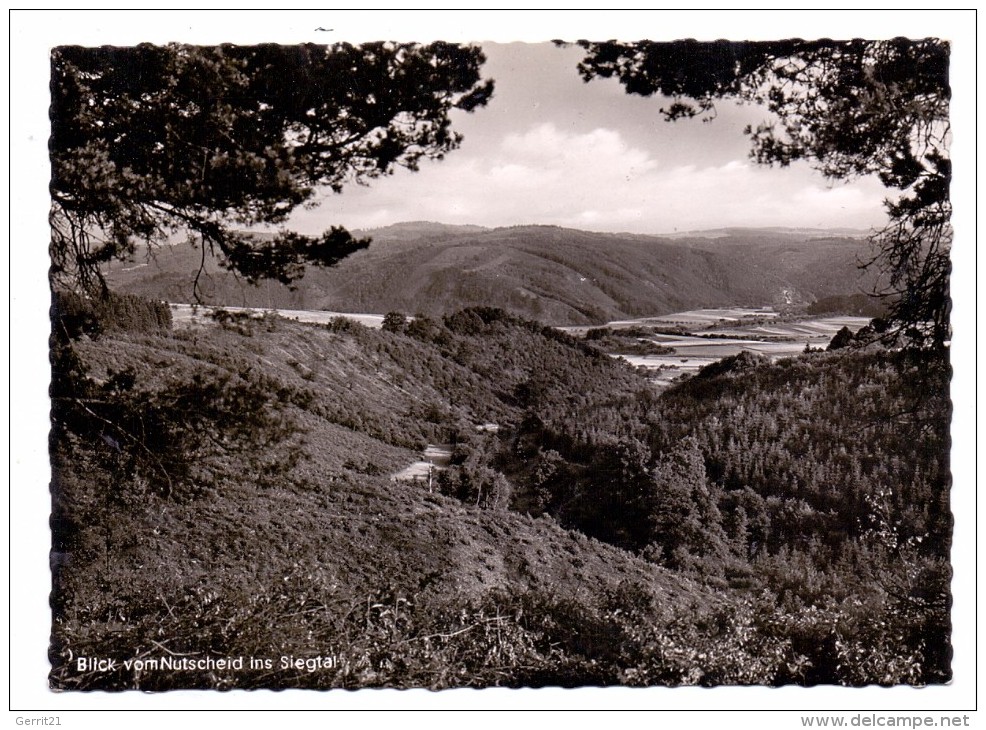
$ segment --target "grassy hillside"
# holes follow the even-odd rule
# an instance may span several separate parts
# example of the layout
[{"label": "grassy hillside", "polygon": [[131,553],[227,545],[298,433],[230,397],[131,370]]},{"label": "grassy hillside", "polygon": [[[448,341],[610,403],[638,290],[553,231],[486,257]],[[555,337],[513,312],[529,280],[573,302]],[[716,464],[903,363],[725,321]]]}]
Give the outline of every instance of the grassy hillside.
[{"label": "grassy hillside", "polygon": [[[673,239],[625,234],[602,234],[544,226],[522,226],[495,229],[416,223],[363,232],[375,242],[331,269],[310,269],[295,291],[274,282],[252,287],[207,261],[206,276],[199,280],[206,301],[225,305],[378,313],[397,311],[441,316],[469,306],[491,306],[554,325],[597,324],[612,320],[714,306],[807,303],[822,297],[868,290],[872,282],[857,271],[857,263],[867,252],[860,239],[812,236],[797,232],[732,232],[712,238]],[[116,289],[173,301],[189,301],[201,253],[186,245],[159,251],[155,259],[114,266],[108,277]]]}]

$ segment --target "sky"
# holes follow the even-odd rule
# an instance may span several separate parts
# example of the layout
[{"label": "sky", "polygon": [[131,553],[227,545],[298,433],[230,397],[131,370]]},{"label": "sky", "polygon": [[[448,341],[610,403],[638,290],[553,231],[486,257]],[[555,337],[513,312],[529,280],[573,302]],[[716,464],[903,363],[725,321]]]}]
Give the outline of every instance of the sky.
[{"label": "sky", "polygon": [[597,231],[660,233],[738,226],[846,227],[861,229],[880,227],[886,218],[882,202],[887,192],[875,177],[847,182],[827,180],[804,162],[785,168],[760,166],[749,158],[750,144],[742,129],[770,118],[763,107],[721,102],[711,124],[697,119],[667,123],[659,114],[664,98],[629,96],[615,79],[583,82],[575,69],[583,53],[577,46],[560,48],[550,43],[482,43],[487,59],[482,73],[496,82],[493,100],[471,113],[453,112],[453,128],[465,135],[462,145],[441,161],[424,161],[416,174],[402,169],[365,187],[351,186],[338,195],[326,192],[318,209],[296,213],[288,226],[311,234],[337,224],[360,230],[411,220],[490,226],[548,224]]}]

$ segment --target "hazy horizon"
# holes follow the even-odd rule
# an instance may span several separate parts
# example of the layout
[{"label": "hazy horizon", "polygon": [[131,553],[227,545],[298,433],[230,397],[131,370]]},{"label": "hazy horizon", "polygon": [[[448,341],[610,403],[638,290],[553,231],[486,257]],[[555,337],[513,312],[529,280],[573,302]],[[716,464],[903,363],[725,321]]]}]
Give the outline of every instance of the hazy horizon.
[{"label": "hazy horizon", "polygon": [[872,176],[849,182],[829,181],[803,161],[786,168],[762,166],[749,159],[750,143],[742,129],[770,118],[763,107],[720,101],[714,121],[684,120],[668,123],[658,114],[665,98],[629,96],[614,79],[583,82],[575,69],[583,53],[578,47],[557,47],[550,43],[481,43],[487,58],[481,73],[496,82],[495,94],[486,108],[452,114],[453,129],[464,135],[462,146],[440,161],[424,161],[417,173],[402,169],[365,187],[349,186],[340,194],[324,193],[320,207],[295,212],[286,227],[313,234],[335,224],[352,229],[374,228],[409,220],[429,220],[494,227],[517,224],[554,225],[598,232],[616,231],[655,235],[728,227],[783,227],[868,229],[883,226],[885,187]]},{"label": "hazy horizon", "polygon": [[466,222],[451,223],[446,221],[419,219],[410,219],[369,227],[350,229],[354,232],[370,232],[405,226],[434,226],[458,228],[477,228],[491,231],[501,229],[547,227],[577,230],[594,233],[613,235],[651,236],[665,238],[730,231],[814,232],[827,233],[837,233],[855,236],[865,236],[870,234],[871,229],[842,226],[827,226],[823,227],[809,226],[765,225],[736,225],[684,230],[679,230],[669,233],[638,232],[618,230],[599,230],[552,224],[529,222],[520,222],[495,225],[484,225]]}]

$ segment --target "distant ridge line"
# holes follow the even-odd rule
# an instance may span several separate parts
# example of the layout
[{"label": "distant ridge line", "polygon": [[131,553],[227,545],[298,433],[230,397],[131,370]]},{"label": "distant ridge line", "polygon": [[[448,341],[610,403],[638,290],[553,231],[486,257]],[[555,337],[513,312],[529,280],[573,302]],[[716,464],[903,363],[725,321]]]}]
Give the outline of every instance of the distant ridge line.
[{"label": "distant ridge line", "polygon": [[806,235],[819,238],[833,236],[859,238],[871,235],[873,230],[844,227],[828,228],[780,226],[733,226],[705,229],[693,229],[681,231],[644,233],[624,231],[596,231],[555,224],[535,223],[521,223],[498,226],[485,226],[477,224],[453,224],[434,221],[415,220],[398,222],[372,228],[364,228],[354,229],[354,233],[371,236],[375,233],[395,233],[403,230],[420,232],[477,233],[485,232],[548,229],[597,235],[626,237],[671,239],[682,238],[710,238],[737,235],[747,236],[760,233],[773,234]]}]

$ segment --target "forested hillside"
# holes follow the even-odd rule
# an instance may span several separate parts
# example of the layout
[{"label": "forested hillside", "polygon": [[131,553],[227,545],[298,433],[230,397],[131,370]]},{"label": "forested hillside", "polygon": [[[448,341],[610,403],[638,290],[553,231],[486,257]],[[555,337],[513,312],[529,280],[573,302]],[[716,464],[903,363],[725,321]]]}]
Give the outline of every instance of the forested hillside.
[{"label": "forested hillside", "polygon": [[[435,320],[390,318],[381,332],[338,319],[326,327],[219,313],[211,324],[173,330],[165,308],[130,297],[96,310],[85,300],[61,296],[54,314],[52,408],[54,614],[51,682],[58,688],[469,686],[842,683],[923,684],[949,680],[948,371],[931,356],[881,351],[815,354],[774,364],[743,354],[662,393],[641,373],[581,340],[492,308],[469,309]],[[274,666],[236,672],[80,672],[72,657],[204,656],[273,657]],[[429,487],[390,478],[431,442],[451,445],[451,463]],[[278,662],[283,657],[333,657],[317,670]]]},{"label": "forested hillside", "polygon": [[[553,325],[598,324],[617,319],[655,315],[701,307],[776,304],[807,304],[824,297],[871,292],[874,273],[859,271],[858,264],[868,256],[867,244],[859,238],[805,232],[733,231],[717,236],[680,238],[594,233],[548,226],[520,226],[492,229],[411,222],[360,233],[373,240],[369,247],[350,256],[333,268],[311,270],[291,287],[271,281],[253,287],[207,260],[199,285],[205,302],[230,306],[382,313],[394,311],[438,317],[468,306],[490,306]],[[200,251],[183,244],[159,250],[152,259],[139,255],[133,264],[115,264],[106,276],[115,289],[176,302],[191,301],[196,274],[200,265]]]}]

